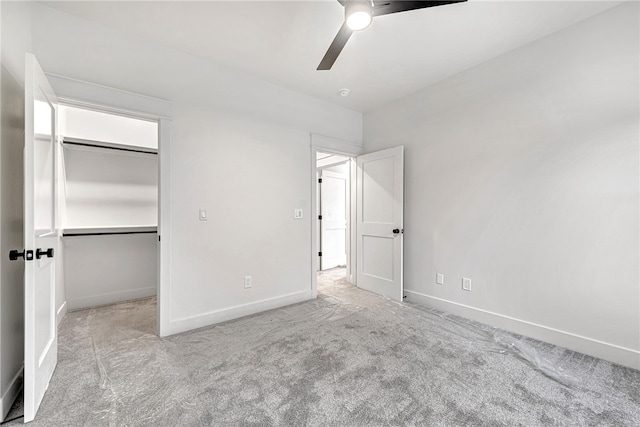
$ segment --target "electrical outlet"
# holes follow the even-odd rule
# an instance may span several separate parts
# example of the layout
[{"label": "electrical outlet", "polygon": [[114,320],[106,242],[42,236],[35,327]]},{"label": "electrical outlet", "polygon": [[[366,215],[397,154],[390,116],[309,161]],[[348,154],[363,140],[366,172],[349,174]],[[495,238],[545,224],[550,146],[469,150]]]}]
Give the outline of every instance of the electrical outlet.
[{"label": "electrical outlet", "polygon": [[199,209],[199,220],[202,221],[207,221],[207,211],[204,209]]},{"label": "electrical outlet", "polygon": [[294,210],[294,218],[297,219],[302,219],[303,217],[303,210],[298,208]]},{"label": "electrical outlet", "polygon": [[444,285],[444,275],[439,273],[437,274],[436,275],[436,284],[443,285]]},{"label": "electrical outlet", "polygon": [[462,281],[462,289],[467,291],[471,291],[471,279],[467,278],[463,278]]},{"label": "electrical outlet", "polygon": [[252,286],[252,276],[245,276],[244,279],[244,288],[251,288]]}]

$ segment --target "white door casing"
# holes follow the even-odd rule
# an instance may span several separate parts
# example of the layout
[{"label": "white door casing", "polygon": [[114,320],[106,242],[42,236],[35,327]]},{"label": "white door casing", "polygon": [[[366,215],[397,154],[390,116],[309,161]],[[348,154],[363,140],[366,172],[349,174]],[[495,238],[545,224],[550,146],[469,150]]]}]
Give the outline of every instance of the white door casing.
[{"label": "white door casing", "polygon": [[357,158],[357,286],[398,301],[403,301],[403,187],[404,179],[403,168],[404,150],[401,146],[363,155]]},{"label": "white door casing", "polygon": [[320,210],[322,218],[320,221],[321,225],[321,249],[322,253],[321,266],[321,270],[325,270],[340,266],[345,266],[347,261],[346,257],[347,231],[347,195],[348,197],[347,184],[348,181],[345,175],[335,172],[323,170],[321,176],[322,177]]},{"label": "white door casing", "polygon": [[24,421],[28,422],[34,419],[57,363],[57,340],[55,298],[55,268],[59,237],[56,225],[56,179],[57,110],[56,97],[34,55],[27,54],[25,73],[25,136],[24,159],[24,222],[25,268],[24,280],[25,292],[25,353],[24,382]]}]

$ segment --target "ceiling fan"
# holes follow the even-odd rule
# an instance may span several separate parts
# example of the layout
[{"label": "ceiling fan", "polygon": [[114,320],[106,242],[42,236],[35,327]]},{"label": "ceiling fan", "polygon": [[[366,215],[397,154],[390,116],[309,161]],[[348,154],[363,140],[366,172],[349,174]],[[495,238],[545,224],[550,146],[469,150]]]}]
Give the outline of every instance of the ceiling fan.
[{"label": "ceiling fan", "polygon": [[418,9],[438,6],[467,1],[467,0],[423,1],[379,0],[336,0],[345,7],[345,20],[318,67],[317,70],[330,70],[343,48],[354,31],[359,31],[365,29],[371,24],[373,17]]}]

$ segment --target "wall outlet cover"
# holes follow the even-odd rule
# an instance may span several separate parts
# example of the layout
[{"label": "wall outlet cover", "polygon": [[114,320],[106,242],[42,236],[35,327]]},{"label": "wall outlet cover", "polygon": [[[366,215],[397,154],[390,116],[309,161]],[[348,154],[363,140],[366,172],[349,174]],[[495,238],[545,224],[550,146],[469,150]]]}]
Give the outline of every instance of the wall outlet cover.
[{"label": "wall outlet cover", "polygon": [[462,289],[467,291],[471,291],[471,279],[467,278],[463,278],[462,281]]},{"label": "wall outlet cover", "polygon": [[297,219],[302,219],[303,217],[303,210],[298,208],[294,210],[294,218]]},{"label": "wall outlet cover", "polygon": [[444,283],[444,275],[439,273],[437,274],[436,275],[436,284],[443,285]]},{"label": "wall outlet cover", "polygon": [[252,286],[252,276],[245,276],[244,279],[244,288],[251,288]]}]

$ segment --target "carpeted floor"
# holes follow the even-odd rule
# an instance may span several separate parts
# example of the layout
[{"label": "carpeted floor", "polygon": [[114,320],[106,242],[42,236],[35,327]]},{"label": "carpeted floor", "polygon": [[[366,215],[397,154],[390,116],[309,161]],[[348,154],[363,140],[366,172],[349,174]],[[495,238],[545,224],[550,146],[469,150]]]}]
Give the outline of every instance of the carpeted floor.
[{"label": "carpeted floor", "polygon": [[[107,426],[314,425],[545,426],[549,425],[640,426],[640,372],[411,304],[396,303],[358,289],[344,282],[344,270],[338,269],[320,274],[319,299],[163,339],[155,336],[155,299],[145,300],[66,314],[59,335],[59,363],[33,426]],[[20,425],[21,418],[6,425]],[[10,417],[20,410],[19,402]]]}]

